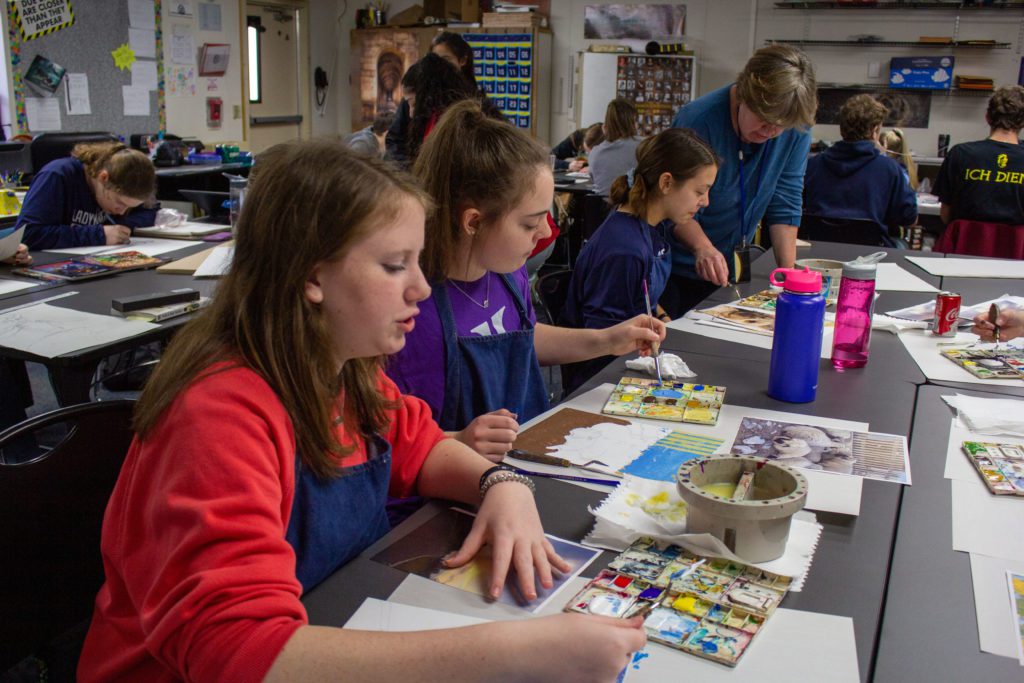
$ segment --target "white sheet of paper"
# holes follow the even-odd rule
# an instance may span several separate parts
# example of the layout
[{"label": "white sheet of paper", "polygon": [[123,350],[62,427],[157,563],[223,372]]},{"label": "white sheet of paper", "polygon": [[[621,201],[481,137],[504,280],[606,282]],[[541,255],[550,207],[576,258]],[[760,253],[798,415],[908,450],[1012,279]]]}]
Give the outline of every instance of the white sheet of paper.
[{"label": "white sheet of paper", "polygon": [[219,5],[209,2],[199,2],[198,9],[199,14],[198,18],[199,30],[206,31],[218,32],[222,30],[222,26],[221,9]]},{"label": "white sheet of paper", "polygon": [[482,623],[488,620],[391,602],[368,597],[345,624],[344,628],[360,630],[392,632],[400,632],[454,628]]},{"label": "white sheet of paper", "polygon": [[945,402],[956,410],[959,422],[974,433],[974,441],[1001,441],[1006,437],[1024,438],[1024,398],[983,398],[957,394],[942,397]]},{"label": "white sheet of paper", "polygon": [[158,86],[157,65],[156,61],[138,60],[131,65],[132,83],[132,87],[137,88],[143,88],[147,90],[155,90]]},{"label": "white sheet of paper", "polygon": [[168,4],[168,11],[171,16],[192,16],[193,13],[191,0],[172,0]]},{"label": "white sheet of paper", "polygon": [[[637,658],[624,679],[631,682],[699,680],[703,683],[736,681],[737,671],[756,672],[759,683],[791,683],[794,679],[794,662],[799,662],[800,679],[824,683],[855,683],[860,680],[852,618],[779,608],[744,656],[738,670],[650,642],[643,652],[648,656]],[[422,577],[409,575],[389,597],[390,609],[364,603],[366,610],[357,621],[350,620],[345,628],[370,628],[374,624],[393,624],[393,630],[407,630],[406,623],[423,628],[454,628],[485,620],[501,620],[522,617],[522,612],[501,603],[489,604],[469,593],[454,591]],[[577,578],[567,583],[557,600],[552,600],[536,617],[559,613],[567,601],[587,583],[585,579]],[[420,607],[431,612],[405,611],[404,605]],[[464,597],[477,598],[470,604]]]},{"label": "white sheet of paper", "polygon": [[29,282],[22,280],[16,280],[0,279],[0,295],[4,295],[38,286],[40,282]]},{"label": "white sheet of paper", "polygon": [[[754,417],[810,425],[841,428],[853,431],[868,431],[870,426],[866,423],[737,406],[726,402],[720,412],[718,422],[715,426],[684,423],[668,423],[664,421],[614,416],[631,422],[660,427],[670,426],[672,429],[724,439],[720,453],[728,453],[738,430],[742,417]],[[862,486],[862,478],[809,470],[802,471],[809,482],[806,508],[852,515],[859,515]],[[599,414],[615,385],[606,383],[559,405],[558,409],[568,407]],[[530,469],[565,473],[564,468],[530,463]],[[550,415],[554,411],[549,411],[524,424],[522,430]],[[580,484],[594,490],[608,491],[606,487]]]},{"label": "white sheet of paper", "polygon": [[123,112],[124,116],[150,116],[150,90],[142,87],[128,86],[122,86],[123,104]]},{"label": "white sheet of paper", "polygon": [[207,257],[194,273],[194,277],[218,277],[224,275],[230,267],[233,257],[234,246],[226,246],[213,249]]},{"label": "white sheet of paper", "polygon": [[946,258],[942,259],[915,257],[905,257],[910,261],[921,267],[931,274],[942,277],[989,278],[1024,278],[1024,261],[1009,259],[988,259]]},{"label": "white sheet of paper", "polygon": [[1024,573],[1024,560],[1014,560],[981,554],[971,553],[970,558],[974,598],[979,632],[979,644],[982,651],[1016,659],[1018,655],[1018,646],[1011,625],[1014,618],[1009,595],[1005,572],[1010,569],[1018,573]]},{"label": "white sheet of paper", "polygon": [[202,241],[191,241],[164,239],[149,237],[133,236],[129,244],[112,246],[108,245],[58,248],[58,249],[43,250],[50,253],[58,253],[78,255],[86,255],[114,253],[124,251],[137,251],[150,256],[155,256],[185,248],[202,244]]},{"label": "white sheet of paper", "polygon": [[1007,558],[1024,562],[1024,506],[1019,498],[1012,496],[994,496],[977,475],[973,480],[952,479],[952,542],[954,550]]},{"label": "white sheet of paper", "polygon": [[192,33],[188,32],[188,27],[180,26],[176,25],[171,36],[171,62],[175,64],[186,65],[193,65],[195,62],[195,51]]},{"label": "white sheet of paper", "polygon": [[92,314],[46,304],[39,304],[6,313],[0,314],[0,346],[19,350],[50,358],[71,352],[132,337],[158,327],[151,323],[128,320],[112,316]]},{"label": "white sheet of paper", "polygon": [[66,102],[67,110],[69,115],[87,115],[91,114],[91,108],[87,73],[68,73],[65,78],[66,98]]},{"label": "white sheet of paper", "polygon": [[155,30],[155,8],[152,0],[128,0],[129,22],[129,26],[133,28]]},{"label": "white sheet of paper", "polygon": [[60,131],[62,127],[59,102],[59,98],[55,97],[45,98],[25,97],[26,113],[30,130],[34,133],[48,131]]},{"label": "white sheet of paper", "polygon": [[968,332],[960,332],[954,337],[939,337],[926,330],[908,330],[900,333],[898,337],[926,377],[931,380],[951,381],[985,385],[992,387],[1024,387],[1024,380],[988,380],[977,378],[966,370],[941,355],[940,350],[949,346],[967,346],[978,341],[978,336]]},{"label": "white sheet of paper", "polygon": [[938,289],[895,263],[878,263],[876,279],[876,291],[904,291],[937,292]]},{"label": "white sheet of paper", "polygon": [[133,28],[129,28],[129,46],[135,54],[136,59],[143,58],[156,59],[155,32],[153,29]]},{"label": "white sheet of paper", "polygon": [[10,258],[16,254],[19,246],[22,243],[25,227],[15,229],[11,228],[0,230],[0,236],[9,230],[9,233],[5,234],[0,240],[0,261]]}]

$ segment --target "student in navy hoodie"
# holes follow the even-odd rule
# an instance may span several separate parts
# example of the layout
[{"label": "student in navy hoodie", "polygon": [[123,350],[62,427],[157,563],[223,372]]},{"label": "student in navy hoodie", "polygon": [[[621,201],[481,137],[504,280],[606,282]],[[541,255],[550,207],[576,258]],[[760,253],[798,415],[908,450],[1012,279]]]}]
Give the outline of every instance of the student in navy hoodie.
[{"label": "student in navy hoodie", "polygon": [[849,98],[840,109],[840,131],[843,139],[808,161],[804,191],[804,214],[828,218],[868,220],[876,224],[883,237],[890,227],[914,225],[917,219],[916,197],[898,163],[885,154],[879,143],[880,130],[887,113],[886,107],[866,93]]},{"label": "student in navy hoodie", "polygon": [[[665,289],[672,267],[671,245],[681,246],[672,235],[675,225],[690,220],[709,203],[709,193],[718,172],[719,160],[713,150],[690,129],[671,128],[641,142],[637,149],[635,167],[612,182],[608,201],[617,206],[582,249],[573,272],[560,323],[565,327],[597,329],[607,328],[647,312],[647,300],[655,306]],[[612,356],[602,356],[591,360],[563,365],[563,385],[566,393],[572,392],[612,360]]]},{"label": "student in navy hoodie", "polygon": [[77,144],[69,157],[55,160],[45,165],[36,175],[24,200],[17,227],[25,227],[24,241],[30,250],[50,249],[81,246],[127,244],[133,228],[153,226],[156,214],[154,197],[156,177],[153,164],[143,153],[116,142]]}]

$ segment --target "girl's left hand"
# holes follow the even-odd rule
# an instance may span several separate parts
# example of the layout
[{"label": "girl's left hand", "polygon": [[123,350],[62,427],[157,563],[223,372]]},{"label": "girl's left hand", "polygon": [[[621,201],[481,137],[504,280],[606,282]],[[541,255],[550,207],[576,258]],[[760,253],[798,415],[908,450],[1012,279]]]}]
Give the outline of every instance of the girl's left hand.
[{"label": "girl's left hand", "polygon": [[492,564],[489,592],[491,598],[496,599],[501,595],[510,567],[514,567],[517,574],[520,594],[529,601],[537,597],[535,578],[546,590],[553,586],[552,569],[565,573],[571,570],[570,565],[558,555],[544,535],[532,493],[529,488],[518,482],[502,482],[492,486],[485,495],[471,530],[459,550],[443,563],[450,568],[462,566],[472,559],[485,544],[491,546]]},{"label": "girl's left hand", "polygon": [[15,254],[4,262],[17,266],[27,266],[31,264],[33,260],[25,244],[19,244],[18,248]]},{"label": "girl's left hand", "polygon": [[620,356],[638,350],[641,356],[650,355],[655,346],[659,346],[666,336],[667,330],[664,322],[645,314],[642,314],[604,330],[606,347],[605,354]]}]

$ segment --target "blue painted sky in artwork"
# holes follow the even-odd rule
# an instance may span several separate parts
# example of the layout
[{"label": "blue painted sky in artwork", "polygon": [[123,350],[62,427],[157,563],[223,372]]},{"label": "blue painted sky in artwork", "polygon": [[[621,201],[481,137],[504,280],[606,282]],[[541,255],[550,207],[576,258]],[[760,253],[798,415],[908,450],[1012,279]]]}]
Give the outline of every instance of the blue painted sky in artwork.
[{"label": "blue painted sky in artwork", "polygon": [[680,465],[694,458],[711,455],[723,442],[722,440],[678,432],[673,432],[650,446],[622,470],[623,473],[657,481],[672,482]]}]

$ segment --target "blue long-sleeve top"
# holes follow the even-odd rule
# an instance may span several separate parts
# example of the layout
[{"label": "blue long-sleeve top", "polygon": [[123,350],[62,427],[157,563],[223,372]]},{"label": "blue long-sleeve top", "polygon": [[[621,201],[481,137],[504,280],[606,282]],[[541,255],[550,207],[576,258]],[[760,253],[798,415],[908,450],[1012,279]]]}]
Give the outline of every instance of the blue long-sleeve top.
[{"label": "blue long-sleeve top", "polygon": [[[108,216],[99,205],[87,181],[84,166],[77,158],[67,157],[49,162],[35,176],[23,202],[17,225],[26,227],[23,240],[30,250],[37,250],[106,244],[106,239],[103,225],[108,222]],[[153,226],[157,209],[138,207],[121,216],[110,216],[115,223],[131,228]]]},{"label": "blue long-sleeve top", "polygon": [[[803,181],[811,139],[809,132],[796,128],[787,129],[777,137],[761,144],[742,143],[733,126],[729,100],[730,85],[711,92],[686,105],[676,113],[672,126],[692,129],[713,148],[722,160],[715,182],[710,190],[709,204],[695,217],[710,241],[725,257],[732,270],[732,249],[744,241],[752,239],[759,221],[763,219],[766,225],[781,224],[799,226],[802,212]],[[693,253],[684,247],[673,248],[673,273],[694,279],[700,279],[695,270]],[[746,199],[746,205],[741,224],[740,151],[744,158],[742,169]]]},{"label": "blue long-sleeve top", "polygon": [[668,271],[669,245],[674,243],[671,231],[673,224],[669,219],[652,226],[635,215],[614,210],[587,242],[581,251],[574,268],[560,321],[565,327],[603,329],[646,312],[643,284],[645,280],[650,283],[650,301],[655,305],[664,290]]},{"label": "blue long-sleeve top", "polygon": [[901,167],[893,160],[886,157],[872,140],[839,141],[808,161],[805,182],[804,212],[808,215],[835,218],[871,220],[881,228],[912,225],[917,219],[917,200]]}]

